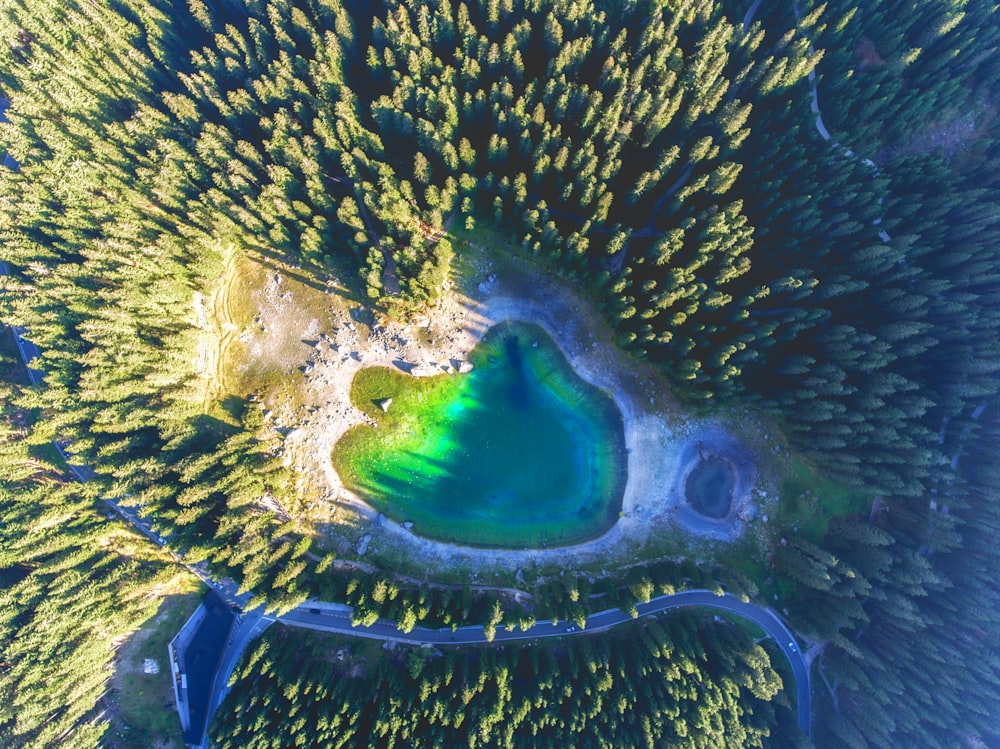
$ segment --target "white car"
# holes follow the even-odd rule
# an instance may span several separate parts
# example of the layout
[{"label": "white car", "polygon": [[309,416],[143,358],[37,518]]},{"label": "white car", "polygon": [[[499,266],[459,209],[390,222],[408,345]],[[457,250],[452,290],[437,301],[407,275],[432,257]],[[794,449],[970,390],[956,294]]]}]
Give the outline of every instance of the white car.
[{"label": "white car", "polygon": [[790,642],[789,641],[788,646],[792,652],[797,652],[797,647],[795,643],[794,642]]}]

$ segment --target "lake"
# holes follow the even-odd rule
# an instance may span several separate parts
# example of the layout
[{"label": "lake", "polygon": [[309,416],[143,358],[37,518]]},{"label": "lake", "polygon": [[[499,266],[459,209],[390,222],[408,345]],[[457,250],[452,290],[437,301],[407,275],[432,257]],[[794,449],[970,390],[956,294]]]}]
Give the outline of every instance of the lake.
[{"label": "lake", "polygon": [[[412,521],[414,534],[465,545],[522,548],[574,544],[599,535],[616,523],[628,474],[622,416],[609,394],[580,379],[545,330],[527,323],[505,322],[490,328],[468,357],[474,368],[470,373],[418,378],[382,367],[359,371],[352,386],[352,401],[373,418],[377,426],[363,425],[350,429],[334,448],[333,463],[345,485],[380,512],[400,522]],[[380,405],[387,397],[393,400],[384,413]]]}]

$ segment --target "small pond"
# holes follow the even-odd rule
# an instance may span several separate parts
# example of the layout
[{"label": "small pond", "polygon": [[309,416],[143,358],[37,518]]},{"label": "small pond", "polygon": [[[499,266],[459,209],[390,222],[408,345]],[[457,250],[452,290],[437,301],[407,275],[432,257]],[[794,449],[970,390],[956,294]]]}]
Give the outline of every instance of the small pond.
[{"label": "small pond", "polygon": [[[526,323],[508,322],[490,328],[468,358],[475,368],[469,373],[416,378],[387,368],[367,368],[358,373],[352,386],[352,401],[376,423],[351,428],[333,449],[333,464],[345,485],[379,511],[396,521],[414,523],[413,532],[425,537],[467,545],[521,548],[574,544],[600,535],[617,521],[628,473],[622,416],[609,394],[581,380],[543,329]],[[392,398],[386,410],[379,405]]]},{"label": "small pond", "polygon": [[735,475],[732,464],[728,460],[713,456],[701,460],[688,475],[685,487],[685,495],[688,502],[700,514],[713,518],[724,518],[729,514],[732,504]]}]

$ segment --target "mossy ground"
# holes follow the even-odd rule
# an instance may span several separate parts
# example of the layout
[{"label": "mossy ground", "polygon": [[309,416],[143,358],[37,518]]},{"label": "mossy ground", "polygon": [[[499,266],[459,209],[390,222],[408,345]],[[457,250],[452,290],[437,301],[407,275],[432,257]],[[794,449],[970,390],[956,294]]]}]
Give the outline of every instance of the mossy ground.
[{"label": "mossy ground", "polygon": [[[111,745],[125,749],[183,749],[180,720],[175,706],[166,646],[198,606],[203,595],[203,588],[197,580],[187,573],[180,573],[170,584],[157,592],[164,597],[156,614],[119,647],[111,685],[114,690],[115,710],[109,731],[114,735]],[[155,661],[159,669],[157,674],[144,673],[143,666],[147,659]]]},{"label": "mossy ground", "polygon": [[810,464],[800,459],[788,462],[780,493],[781,499],[774,517],[777,523],[814,543],[820,543],[825,532],[830,518],[849,513],[868,513],[873,499],[872,493],[849,487],[823,476]]},{"label": "mossy ground", "polygon": [[222,352],[219,363],[219,384],[224,394],[242,397],[254,392],[288,391],[300,379],[296,370],[307,362],[311,353],[310,342],[329,332],[333,315],[348,303],[345,289],[322,282],[303,271],[266,258],[237,255],[231,252],[215,300],[215,314],[222,339]]}]

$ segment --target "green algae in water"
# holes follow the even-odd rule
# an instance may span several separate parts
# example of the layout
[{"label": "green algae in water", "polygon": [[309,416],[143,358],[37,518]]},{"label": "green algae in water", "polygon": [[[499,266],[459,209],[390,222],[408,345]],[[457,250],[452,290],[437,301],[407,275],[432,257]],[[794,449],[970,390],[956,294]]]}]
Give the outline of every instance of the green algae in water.
[{"label": "green algae in water", "polygon": [[[415,522],[414,531],[425,537],[469,545],[521,548],[576,543],[601,534],[617,520],[626,481],[627,462],[622,417],[609,395],[579,378],[545,332],[539,327],[523,323],[503,323],[490,329],[471,353],[472,373],[419,379],[383,367],[361,370],[352,384],[352,402],[375,419],[378,426],[354,426],[334,447],[333,463],[346,486],[394,520]],[[394,400],[385,414],[377,403],[387,397]]]}]

